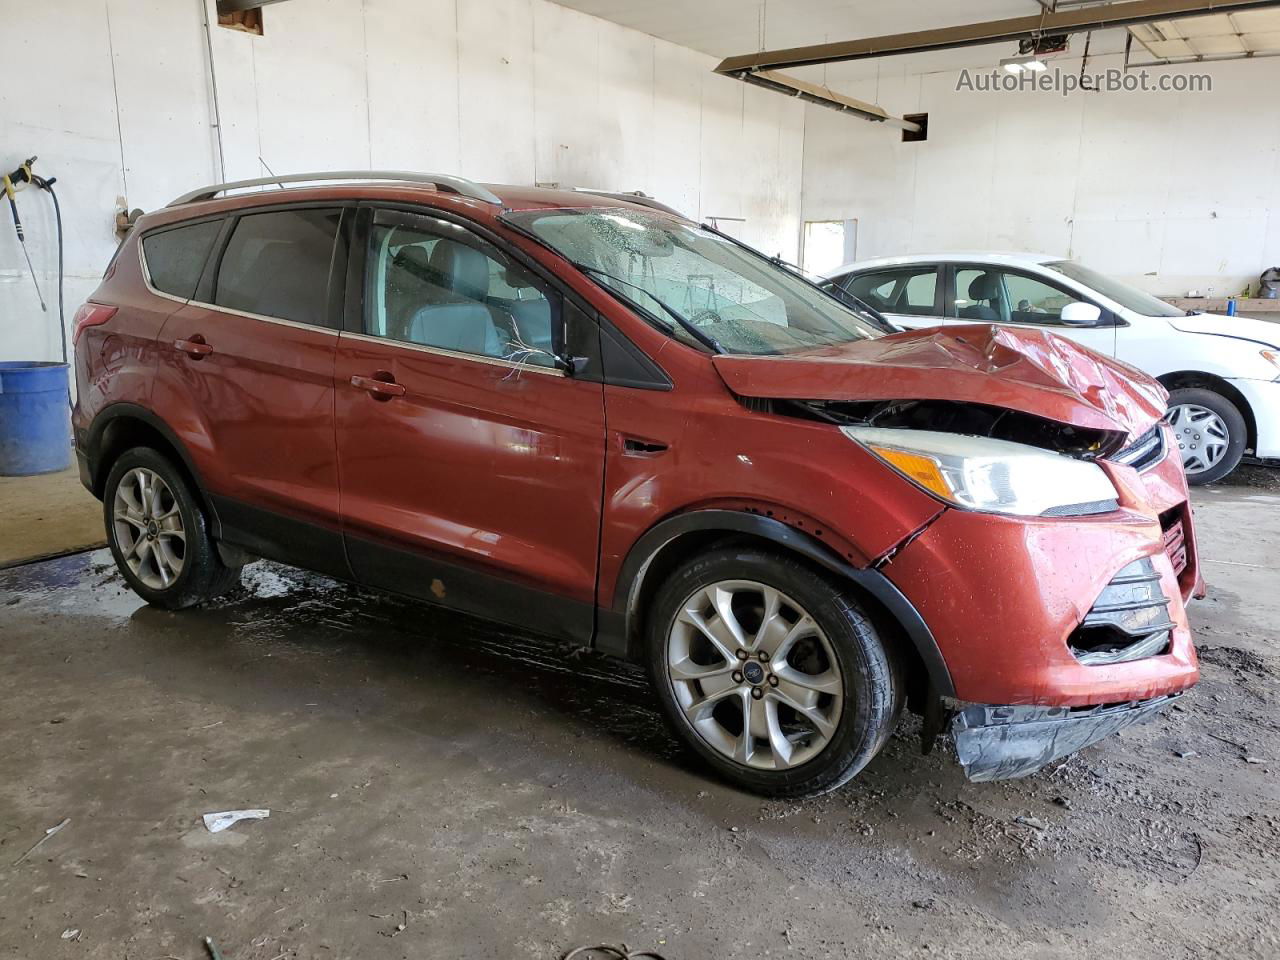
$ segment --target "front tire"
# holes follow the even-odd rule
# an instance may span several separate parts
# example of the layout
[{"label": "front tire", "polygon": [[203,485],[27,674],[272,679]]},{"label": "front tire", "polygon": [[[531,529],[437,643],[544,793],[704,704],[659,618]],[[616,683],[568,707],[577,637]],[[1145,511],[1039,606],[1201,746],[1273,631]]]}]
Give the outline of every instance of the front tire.
[{"label": "front tire", "polygon": [[220,595],[239,582],[241,568],[225,566],[210,535],[207,520],[184,474],[168,458],[152,448],[138,447],[125,452],[112,467],[104,491],[103,504],[108,543],[121,573],[132,589],[150,604],[175,611],[198,604]]},{"label": "front tire", "polygon": [[746,546],[712,551],[672,574],[658,590],[649,620],[647,660],[663,711],[679,737],[723,778],[750,791],[773,797],[816,795],[833,790],[850,780],[878,753],[896,726],[903,705],[903,687],[898,662],[856,600],[800,560]]},{"label": "front tire", "polygon": [[1247,427],[1243,416],[1237,407],[1219,393],[1204,388],[1184,388],[1171,391],[1169,399],[1170,420],[1189,485],[1203,485],[1222,479],[1235,470],[1243,456],[1247,440]]}]

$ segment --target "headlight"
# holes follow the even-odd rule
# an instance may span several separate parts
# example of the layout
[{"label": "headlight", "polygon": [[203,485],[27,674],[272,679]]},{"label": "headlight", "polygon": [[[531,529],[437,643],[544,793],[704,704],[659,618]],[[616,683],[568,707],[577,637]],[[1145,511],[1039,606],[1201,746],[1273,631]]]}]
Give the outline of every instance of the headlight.
[{"label": "headlight", "polygon": [[1102,469],[1095,464],[1009,441],[929,431],[847,426],[840,430],[908,479],[938,497],[964,509],[1022,516],[1077,516],[1109,512],[1118,508],[1116,489]]},{"label": "headlight", "polygon": [[[1261,357],[1275,368],[1278,374],[1280,374],[1280,350],[1270,349],[1265,349],[1260,351]],[[1279,375],[1276,379],[1280,379]]]}]

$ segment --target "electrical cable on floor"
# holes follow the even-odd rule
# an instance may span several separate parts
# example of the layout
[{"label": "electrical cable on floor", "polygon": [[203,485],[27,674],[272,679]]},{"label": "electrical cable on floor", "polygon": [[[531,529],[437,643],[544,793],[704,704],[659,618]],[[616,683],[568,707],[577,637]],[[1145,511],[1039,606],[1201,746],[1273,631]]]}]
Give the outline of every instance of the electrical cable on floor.
[{"label": "electrical cable on floor", "polygon": [[587,954],[598,953],[607,954],[618,960],[640,960],[644,958],[648,960],[665,960],[662,956],[656,953],[648,951],[629,952],[625,946],[602,945],[577,947],[564,955],[562,960],[573,960],[580,957],[587,960]]}]

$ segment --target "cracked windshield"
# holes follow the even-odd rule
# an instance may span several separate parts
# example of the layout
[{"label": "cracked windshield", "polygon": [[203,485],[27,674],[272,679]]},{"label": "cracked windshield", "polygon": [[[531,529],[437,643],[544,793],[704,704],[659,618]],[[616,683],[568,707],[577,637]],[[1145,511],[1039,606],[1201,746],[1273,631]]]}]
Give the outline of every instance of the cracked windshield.
[{"label": "cracked windshield", "polygon": [[528,211],[508,214],[504,219],[541,240],[676,337],[722,352],[744,354],[777,354],[882,336],[871,317],[863,318],[780,265],[706,229],[662,215],[624,208],[590,208]]}]

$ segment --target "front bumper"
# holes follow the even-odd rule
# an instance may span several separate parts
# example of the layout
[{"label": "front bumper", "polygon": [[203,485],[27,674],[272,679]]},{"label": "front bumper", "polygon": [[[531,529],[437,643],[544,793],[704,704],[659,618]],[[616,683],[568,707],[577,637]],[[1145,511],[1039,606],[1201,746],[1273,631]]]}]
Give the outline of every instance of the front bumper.
[{"label": "front bumper", "polygon": [[959,710],[952,719],[950,727],[958,758],[969,780],[981,782],[1024,777],[1055,761],[1135,724],[1148,721],[1177,698],[1176,694],[1147,700],[1115,705],[1079,708],[1043,706],[1006,706],[972,705]]},{"label": "front bumper", "polygon": [[1228,381],[1241,392],[1251,409],[1257,430],[1257,434],[1253,455],[1261,459],[1280,458],[1280,381],[1269,381],[1242,379]]},{"label": "front bumper", "polygon": [[[1184,603],[1201,591],[1193,523],[1182,468],[1176,457],[1169,456],[1145,472],[1103,462],[1116,486],[1120,508],[1108,514],[1075,518],[1018,518],[950,509],[884,564],[882,571],[915,607],[930,629],[949,672],[955,698],[963,703],[1052,707],[1084,707],[1151,700],[1186,690],[1198,681],[1198,668]],[[1157,654],[1119,662],[1083,662],[1073,650],[1073,636],[1100,603],[1127,599],[1123,596],[1103,597],[1115,589],[1114,579],[1133,563],[1150,570],[1159,596],[1168,602],[1159,612],[1170,637]]]}]

